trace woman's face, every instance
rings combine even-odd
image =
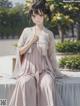
[[[33,23],[37,25],[42,25],[44,22],[45,15],[43,13],[39,12],[39,14],[37,14],[33,13],[31,18],[32,18]]]

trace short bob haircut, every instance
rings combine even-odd
[[[29,11],[29,14],[28,14],[30,18],[32,18],[30,17],[34,14],[33,13],[40,15],[43,14],[47,15],[50,22],[51,20],[51,15],[52,15],[48,2],[45,0],[37,0],[37,1],[33,3]],[[40,12],[39,13],[39,11],[40,11]],[[40,13],[41,13],[42,14],[40,14]]]

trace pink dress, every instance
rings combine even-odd
[[[19,53],[19,47],[23,46],[28,43],[31,38],[35,33],[35,26],[31,27],[28,27],[24,29],[22,33],[18,42],[18,44],[16,56],[16,62],[15,69],[13,74],[17,79],[16,85],[10,101],[9,104],[9,106],[58,106],[55,101],[56,97],[56,95],[59,99],[59,106],[63,106],[62,103],[61,99],[58,93],[56,94],[55,91],[56,93],[55,87],[55,83],[54,83],[56,75],[57,76],[63,76],[58,70],[58,65],[56,59],[56,55],[54,39],[53,33],[51,31],[44,27],[44,31],[40,34],[43,34],[39,36],[39,40],[31,46],[31,47],[21,58],[21,55]]]

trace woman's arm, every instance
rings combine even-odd
[[[32,44],[39,39],[38,38],[37,36],[32,37],[31,40],[28,39],[30,31],[30,29],[26,28],[25,28],[22,33],[18,41],[16,53],[16,61],[13,73],[13,78],[19,78],[19,76],[21,76],[23,72],[22,67],[22,62],[24,58],[22,57],[24,57],[24,53],[30,48],[31,44]],[[22,54],[23,54],[23,55],[22,56]]]
[[[32,45],[34,43],[38,40],[38,36],[33,36],[35,37],[28,42],[30,43],[28,43],[22,47],[20,47],[19,52],[20,50],[20,55],[23,55]]]
[[[56,76],[64,76],[59,70],[59,65],[56,58],[56,53],[55,42],[53,33],[50,31],[50,35],[49,38],[50,36],[49,43],[49,47],[48,54],[50,62],[52,66],[54,73],[55,71]]]
[[[23,42],[25,41],[25,36],[28,36],[26,35],[27,33],[27,29],[24,29],[22,33],[18,42],[18,46],[20,54],[21,55],[22,55],[30,48],[32,44],[36,42],[38,40],[38,36],[34,36],[36,35],[32,36],[31,40],[27,43]],[[27,37],[26,40],[27,42]]]

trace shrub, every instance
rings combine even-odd
[[[66,56],[61,58],[59,62],[60,67],[64,68],[73,69],[80,69],[80,55],[72,55],[70,56]]]
[[[80,53],[80,41],[72,41],[68,40],[67,42],[66,40],[62,43],[58,42],[56,45],[56,48],[57,52],[70,53]]]

